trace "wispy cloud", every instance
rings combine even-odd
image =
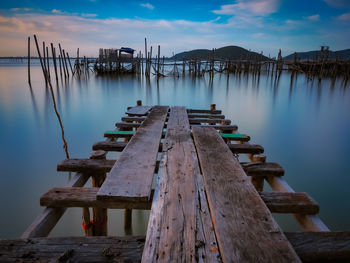
[[[62,14],[63,12],[61,10],[53,9],[50,11],[55,14]]]
[[[11,8],[10,10],[14,12],[27,12],[33,10],[30,8]]]
[[[140,6],[147,8],[151,10],[155,9],[154,8],[154,6],[152,4],[148,3],[141,3]]]
[[[342,21],[350,21],[350,13],[345,13],[337,17],[337,20]]]
[[[324,0],[324,2],[325,2],[330,6],[334,8],[350,8],[350,1],[348,0]]]
[[[216,14],[229,15],[235,15],[245,13],[261,16],[265,16],[273,13],[277,11],[279,7],[281,1],[277,0],[237,0],[234,4],[222,5],[220,9],[212,11]]]
[[[313,15],[305,17],[307,20],[314,21],[319,21],[320,19],[320,15],[318,14],[314,14],[316,15]]]

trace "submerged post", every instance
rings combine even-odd
[[[28,81],[29,85],[31,85],[31,81],[30,70],[30,37],[28,37]]]
[[[47,79],[45,69],[43,64],[41,55],[39,46],[36,35],[34,33],[34,37],[35,41],[38,54],[39,58],[43,73],[46,83],[47,81]]]

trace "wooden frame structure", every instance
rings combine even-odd
[[[209,110],[188,109],[184,107],[144,106],[138,101],[137,106],[128,108],[126,117],[116,124],[118,130],[105,133],[106,141],[93,144],[93,152],[89,159],[67,159],[58,164],[57,170],[77,172],[66,187],[51,189],[41,197],[40,204],[46,207],[19,239],[0,240],[0,261],[13,260],[43,260],[102,262],[113,260],[138,262],[172,261],[211,262],[251,262],[255,261],[272,262],[312,262],[342,260],[350,260],[350,232],[331,232],[317,215],[319,208],[318,204],[305,193],[295,193],[283,178],[284,170],[279,164],[267,162],[263,147],[249,143],[250,137],[239,133],[236,125],[232,125],[213,104]],[[151,210],[146,237],[109,237],[107,227],[107,209],[125,209],[124,226],[129,229],[132,220],[131,209]],[[47,238],[50,232],[69,207],[82,207],[82,223],[87,237]],[[284,233],[275,221],[271,213],[292,213],[304,232],[298,233]],[[109,150],[122,152],[118,160],[107,160],[106,155]],[[251,160],[247,163],[239,163],[237,154],[246,154]],[[263,192],[265,181],[271,186],[273,192]],[[83,187],[91,176],[93,187]],[[156,188],[152,188],[152,179],[156,179]]]

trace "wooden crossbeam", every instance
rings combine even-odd
[[[264,152],[264,148],[260,145],[246,144],[229,144],[229,147],[232,152],[236,154],[260,154]]]
[[[152,181],[156,165],[158,151],[164,124],[168,111],[168,107],[164,106],[156,106],[153,107],[146,120],[145,119],[136,133],[131,139],[115,164],[98,192],[97,199],[102,200],[113,200],[114,198],[119,200],[122,198],[126,200],[149,200],[151,192]]]
[[[144,244],[144,237],[140,236],[110,237],[102,236],[104,237],[64,237],[42,238],[18,239],[10,239],[0,240],[0,262],[97,262],[139,262],[140,260]]]
[[[147,117],[132,117],[128,116],[126,117],[122,117],[121,120],[125,122],[134,122],[132,121],[140,122],[144,121]]]
[[[149,111],[150,111],[152,107],[150,106],[136,106],[134,107],[128,108],[128,111],[127,109],[126,114],[130,115],[131,116],[143,116],[147,115]]]
[[[298,255],[303,262],[350,262],[350,230],[345,232],[323,232],[285,233],[288,239],[293,246]]]
[[[259,193],[266,205],[272,213],[286,213],[309,214],[317,214],[319,211],[319,205],[310,197],[305,193],[294,193],[264,192]]]
[[[114,125],[118,128],[137,128],[141,126],[141,123],[134,123],[122,122],[118,122]]]
[[[200,114],[192,113],[188,113],[188,117],[189,119],[194,118],[210,118],[225,119],[225,115],[219,114],[203,114],[205,113]]]
[[[107,131],[104,133],[104,137],[109,138],[131,138],[135,133],[135,131],[131,131],[115,130],[109,130],[111,131]]]
[[[193,127],[193,135],[201,167],[211,215],[223,262],[275,262],[277,258],[281,262],[300,262],[299,258],[275,221],[264,203],[244,172],[236,158],[234,158],[227,145],[220,136],[213,128],[207,127]]]
[[[231,122],[231,120],[226,119],[222,119],[206,118],[192,118],[190,119],[189,120],[190,124],[195,124],[204,123],[213,124],[220,123],[224,121],[226,124],[230,124]]]
[[[198,113],[213,114],[222,114],[222,111],[220,110],[211,110],[195,109],[187,109],[187,113]]]
[[[283,176],[284,174],[284,170],[279,164],[271,162],[267,162],[263,163],[259,162],[251,162],[247,163],[241,162],[243,163],[240,163],[245,172],[248,176],[258,177],[273,176]]]
[[[92,159],[75,159],[71,158],[73,159],[66,159],[61,162],[57,165],[57,171],[64,171],[79,172],[83,172],[87,173],[92,172],[102,172],[106,173],[109,172],[115,163],[115,160]]]
[[[40,205],[48,207],[95,207],[99,208],[122,209],[133,209],[150,210],[152,202],[148,200],[146,201],[137,201],[137,202],[121,200],[121,201],[115,200],[111,201],[109,200],[97,200],[96,198],[99,188],[95,187],[91,188],[63,187],[59,188],[53,188],[44,194],[40,199]],[[152,200],[152,194],[151,197]]]

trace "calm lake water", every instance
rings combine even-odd
[[[54,87],[58,108],[62,118],[71,158],[88,158],[92,150],[92,143],[103,140],[103,131],[113,129],[115,121],[120,121],[127,107],[135,104],[136,100],[141,99],[144,105],[182,105],[191,108],[209,108],[209,104],[216,103],[226,117],[239,126],[239,131],[250,135],[253,143],[261,144],[265,149],[268,161],[277,162],[286,169],[285,179],[296,192],[308,192],[319,204],[321,208],[320,217],[331,230],[350,230],[350,175],[348,167],[350,160],[350,87],[343,84],[341,80],[336,81],[326,80],[310,82],[302,74],[291,84],[290,73],[283,73],[278,83],[262,73],[258,82],[251,76],[239,77],[216,74],[211,84],[207,75],[202,78],[182,77],[178,78],[168,77],[160,79],[158,83],[153,77],[149,82],[142,78],[128,76],[116,77],[99,77],[90,73],[90,77],[72,78],[60,85]],[[42,210],[39,203],[40,196],[51,188],[63,186],[67,183],[70,174],[56,172],[56,164],[65,158],[58,121],[54,112],[49,90],[45,88],[40,66],[36,61],[32,67],[32,90],[27,83],[27,69],[25,63],[10,63],[3,60],[0,64],[0,156],[1,177],[0,192],[0,238],[19,237]],[[81,228],[81,209],[69,209],[50,236],[75,236],[84,234]],[[123,224],[123,212],[119,210],[109,210],[109,235],[124,235]],[[148,212],[142,211],[133,211],[133,234],[144,234],[147,228]],[[297,231],[298,227],[290,214],[275,217],[285,231]],[[116,158],[116,154],[109,154],[107,158]]]

